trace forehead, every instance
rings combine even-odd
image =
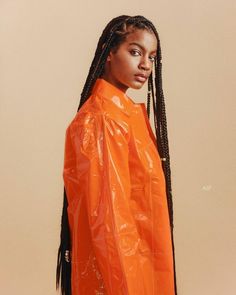
[[[157,40],[155,34],[147,30],[143,29],[136,29],[136,30],[130,33],[126,36],[126,39],[123,44],[124,46],[128,46],[132,43],[136,43],[141,45],[145,50],[152,52],[157,50]]]

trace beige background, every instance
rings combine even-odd
[[[55,271],[60,225],[63,185],[62,177],[65,129],[76,113],[82,88],[101,32],[110,19],[121,14],[141,14],[153,21],[160,35],[163,58],[163,87],[166,100],[172,171],[174,199],[175,243],[177,269],[178,295],[236,295],[236,252],[235,187],[233,183],[235,176],[235,76],[236,28],[235,19],[236,5],[234,0],[174,1],[142,1],[134,0],[108,1],[17,0],[0,0],[0,7],[0,74],[0,130],[1,204],[0,283],[2,295],[55,295]],[[130,96],[136,101],[146,101],[146,88],[140,91],[129,91]]]

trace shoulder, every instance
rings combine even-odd
[[[66,142],[70,143],[71,146],[76,155],[83,155],[87,157],[85,158],[97,157],[106,151],[110,151],[114,149],[117,151],[122,148],[126,152],[129,144],[130,135],[129,128],[124,122],[117,120],[111,117],[108,113],[100,112],[95,113],[89,112],[78,112],[67,128],[66,131]]]
[[[122,135],[127,140],[129,140],[130,132],[130,127],[129,118],[128,118],[118,111],[114,111],[114,110],[106,106],[106,101],[103,100],[101,96],[97,95],[91,95],[74,117],[67,128],[66,132],[70,132],[71,136],[78,136],[83,137],[89,134],[94,134],[92,135],[98,136],[105,132],[109,135],[114,136]]]
[[[94,136],[98,137],[104,134],[112,137],[123,136],[128,142],[130,134],[130,128],[129,123],[119,118],[113,116],[109,113],[105,112],[92,113],[94,112],[86,112],[80,113],[78,112],[67,128],[66,133],[70,133],[70,137],[79,137],[83,139],[87,136]]]

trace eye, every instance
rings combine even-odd
[[[153,63],[154,62],[156,57],[157,56],[151,56],[150,59]]]
[[[141,55],[140,51],[139,51],[135,49],[134,49],[130,51],[131,55],[136,56]]]

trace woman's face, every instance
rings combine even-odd
[[[115,52],[110,51],[109,55],[106,62],[105,69],[104,73],[102,77],[103,78],[124,92],[130,87],[134,89],[140,89],[147,80],[151,73],[155,58],[157,49],[157,40],[155,36],[152,32],[145,30],[140,29],[136,29],[135,31],[127,35],[126,39],[119,47]]]

